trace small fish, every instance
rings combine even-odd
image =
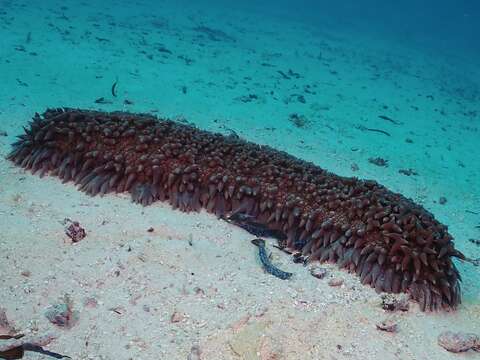
[[[103,97],[99,97],[101,98],[96,99],[94,102],[98,104],[112,104],[112,101],[107,100]]]
[[[115,81],[112,85],[111,90],[112,95],[115,97],[117,97],[116,90],[116,89],[118,82],[118,76]]]
[[[389,117],[384,115],[379,115],[378,117],[381,119],[388,121],[396,125],[400,125],[400,123]]]
[[[252,216],[242,213],[235,213],[228,217],[226,220],[231,223],[242,228],[251,234],[258,237],[269,237],[274,238],[280,240],[286,240],[286,235],[282,231],[268,228],[269,227],[261,223],[256,222]]]

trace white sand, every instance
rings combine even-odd
[[[230,128],[246,139],[280,148],[342,175],[372,178],[420,202],[441,221],[449,225],[458,249],[471,257],[479,257],[479,248],[466,239],[480,237],[480,215],[480,200],[478,148],[480,73],[470,60],[400,44],[395,47],[377,37],[341,31],[327,23],[322,31],[299,24],[218,9],[173,6],[165,1],[154,10],[140,3],[127,9],[109,1],[95,7],[67,2],[44,1],[40,4],[1,1],[0,24],[0,130],[9,134],[0,138],[0,306],[19,330],[41,334],[54,332],[59,337],[47,347],[76,359],[186,359],[193,345],[199,345],[202,359],[451,359],[459,357],[440,348],[435,341],[442,330],[480,332],[479,270],[470,265],[458,264],[463,277],[464,304],[454,313],[421,313],[415,304],[407,313],[386,314],[380,307],[380,296],[359,283],[358,278],[327,264],[327,279],[318,280],[284,254],[275,250],[273,259],[282,269],[296,273],[291,281],[278,280],[262,271],[248,233],[206,214],[183,214],[160,202],[146,208],[132,204],[126,196],[89,197],[57,179],[33,177],[4,160],[10,146],[34,112],[59,106],[130,110],[189,120],[201,128],[228,133]],[[45,310],[68,293],[80,318],[71,329],[56,329],[44,316]],[[80,243],[71,244],[64,232],[64,218],[77,219],[89,234]],[[202,25],[221,30],[237,40],[214,41],[192,28]],[[375,323],[393,317],[399,326],[396,334],[377,331]],[[287,119],[294,112],[306,116],[310,123],[304,128],[296,128]],[[368,162],[368,158],[379,156],[389,160],[389,167],[378,167]],[[330,277],[341,277],[346,281],[340,288],[327,285]],[[358,130],[358,126],[387,130],[392,136]],[[118,76],[118,97],[113,99],[109,88]],[[300,78],[283,79],[278,70],[287,74],[290,68]],[[245,104],[237,98],[255,94],[259,98]],[[400,175],[397,170],[412,168],[418,176]],[[107,105],[93,103],[100,96],[114,103]],[[400,124],[384,121],[377,116],[385,114]],[[299,103],[295,94],[303,94],[307,103]],[[444,206],[437,202],[442,195],[448,200]],[[29,360],[45,358],[28,354]],[[460,357],[475,358],[474,352]],[[159,52],[162,46],[172,53]],[[125,98],[135,103],[123,105]]]

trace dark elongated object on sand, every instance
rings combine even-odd
[[[27,351],[39,353],[43,355],[49,356],[57,359],[61,359],[65,358],[68,359],[72,359],[68,356],[46,350],[40,345],[26,342],[22,344],[20,340],[17,345],[7,349],[0,348],[0,359],[11,360],[22,359]],[[0,340],[8,340],[13,339],[17,340],[22,338],[25,335],[21,334],[15,335],[0,335]]]
[[[186,125],[148,115],[117,112],[109,113],[75,109],[49,109],[41,116],[36,114],[29,126],[14,145],[8,158],[16,164],[42,176],[49,174],[60,177],[65,182],[72,181],[90,195],[130,192],[134,202],[147,205],[157,200],[167,201],[175,208],[185,211],[198,211],[203,208],[219,217],[225,217],[232,213],[243,213],[272,230],[281,231],[287,237],[286,248],[300,251],[311,260],[338,262],[339,266],[359,275],[363,284],[369,284],[379,292],[409,292],[423,310],[455,308],[460,302],[460,276],[452,260],[452,257],[465,258],[455,247],[446,226],[441,224],[423,207],[373,181],[337,176],[317,166],[266,146],[258,145],[236,138],[208,132]]]
[[[266,247],[265,240],[260,238],[252,239],[251,243],[255,245],[259,248],[259,258],[265,271],[283,280],[286,280],[292,277],[293,273],[286,272],[280,269],[271,263],[269,256],[267,252]]]

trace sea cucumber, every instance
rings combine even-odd
[[[422,310],[453,309],[461,302],[460,277],[452,258],[465,258],[455,247],[446,226],[438,222],[430,212],[400,194],[391,191],[374,181],[337,176],[313,164],[267,146],[254,144],[241,139],[203,131],[191,126],[147,115],[118,112],[109,113],[75,109],[49,109],[42,115],[36,114],[24,134],[20,135],[8,158],[16,164],[42,176],[49,174],[60,177],[64,182],[73,181],[83,191],[91,195],[130,192],[133,202],[148,205],[157,200],[167,201],[175,208],[184,211],[198,211],[202,208],[223,218],[232,213],[242,213],[273,230],[280,230],[286,235],[285,248],[299,251],[311,261],[315,260],[337,262],[339,266],[359,275],[363,284],[369,284],[379,292],[407,292],[419,303]]]
[[[283,280],[291,278],[293,274],[288,272],[283,271],[272,264],[266,251],[265,240],[257,238],[250,241],[259,248],[259,258],[265,271]]]

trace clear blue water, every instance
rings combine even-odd
[[[244,1],[240,4],[228,4],[223,1],[203,2],[207,8],[211,4],[229,9],[241,8],[254,12],[258,12],[267,17],[280,16],[287,25],[290,20],[298,21],[316,27],[322,28],[326,25],[349,30],[354,29],[373,34],[380,38],[389,38],[392,42],[399,41],[420,44],[452,54],[461,52],[477,61],[480,53],[480,43],[478,39],[480,32],[479,18],[480,14],[480,7],[478,2],[470,0],[454,1],[419,1],[409,0],[400,2],[394,1],[369,0],[365,1],[348,1],[342,0],[333,2],[324,0],[315,1],[305,0],[294,1],[283,0],[279,1]]]

